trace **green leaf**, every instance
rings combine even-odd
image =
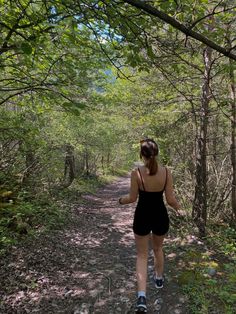
[[[76,115],[79,115],[81,110],[82,108],[83,110],[86,106],[85,104],[81,103],[80,103],[64,102],[62,105],[66,111],[68,111]]]
[[[21,49],[25,54],[30,55],[32,52],[32,46],[27,42],[23,42],[21,45]]]
[[[147,55],[152,59],[156,58],[155,57],[155,55],[151,46],[148,46],[147,49]]]

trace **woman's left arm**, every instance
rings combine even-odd
[[[123,197],[120,198],[119,201],[120,204],[123,205],[135,202],[137,200],[138,194],[138,185],[137,170],[132,170],[131,175],[130,190],[129,195],[127,195]]]

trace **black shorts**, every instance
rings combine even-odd
[[[137,207],[134,215],[133,228],[134,233],[138,235],[143,236],[147,235],[151,232],[156,235],[160,236],[164,235],[168,232],[169,228],[169,219],[166,208],[161,209],[163,210],[159,210],[155,209],[156,210],[148,211],[141,210]]]

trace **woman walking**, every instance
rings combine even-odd
[[[163,274],[164,266],[164,256],[162,247],[165,236],[169,229],[169,217],[163,199],[163,193],[165,192],[166,202],[178,212],[180,206],[174,195],[172,174],[169,169],[160,165],[157,161],[158,151],[158,147],[155,141],[151,139],[146,139],[141,141],[140,156],[143,159],[144,165],[135,169],[131,173],[131,182],[129,195],[120,198],[118,202],[122,205],[129,204],[138,200],[134,216],[133,227],[135,238],[137,253],[136,269],[138,294],[137,302],[135,312],[140,313],[147,312],[146,297],[147,266],[148,258],[149,239],[151,237],[154,254],[154,279],[156,288],[162,288],[164,280]]]

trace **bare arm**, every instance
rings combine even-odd
[[[129,195],[124,196],[119,199],[119,203],[123,205],[126,204],[132,203],[136,201],[138,196],[138,185],[137,172],[138,171],[134,170],[131,172],[131,176],[130,189]]]
[[[170,171],[171,170],[167,170],[167,183],[165,189],[165,194],[167,203],[178,212],[179,208],[180,210],[180,205],[177,200],[175,196],[173,185],[173,180],[172,175]]]

